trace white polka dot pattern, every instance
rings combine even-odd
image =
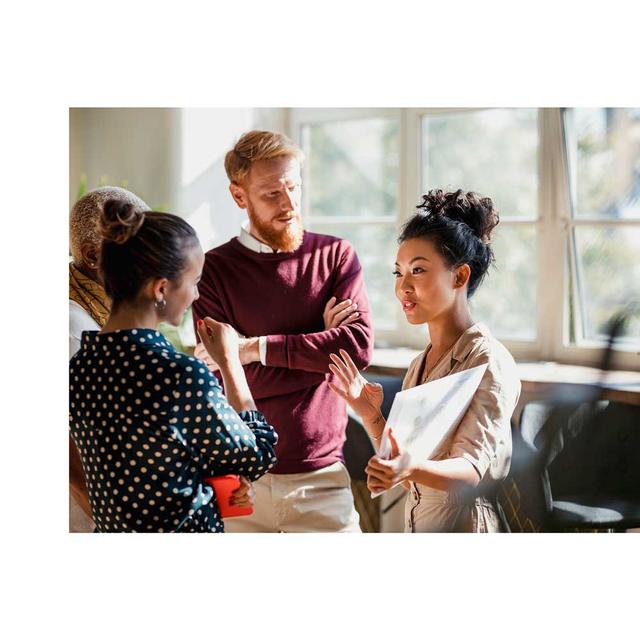
[[[256,480],[274,466],[277,435],[259,411],[237,412],[228,405],[217,379],[200,360],[177,352],[159,332],[146,329],[133,329],[108,333],[84,332],[80,349],[70,362],[70,430],[81,456],[97,531],[103,532],[139,531],[143,532],[224,531],[212,488],[201,481],[205,477],[234,473]]]

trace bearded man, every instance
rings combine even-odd
[[[254,514],[225,521],[226,532],[360,532],[359,521],[342,452],[347,421],[346,405],[328,386],[334,375],[329,372],[330,354],[346,350],[358,368],[363,370],[371,361],[373,340],[370,312],[360,264],[352,246],[345,240],[304,230],[300,216],[302,151],[283,134],[265,131],[252,131],[244,134],[224,158],[230,192],[237,205],[249,214],[239,236],[207,252],[197,300],[193,304],[194,323],[207,316],[232,325],[241,336],[239,343],[240,355],[255,402],[279,434],[276,468],[255,483]],[[199,344],[195,351],[214,371],[217,367]]]

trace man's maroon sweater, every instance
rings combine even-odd
[[[267,336],[266,366],[256,362],[244,367],[248,382],[258,408],[277,431],[279,439],[276,449],[278,462],[272,473],[298,473],[316,470],[341,460],[347,420],[346,405],[326,384],[336,379],[328,368],[330,361],[329,354],[345,348],[359,369],[364,369],[370,363],[373,346],[373,334],[368,300],[359,261],[351,245],[346,240],[305,231],[302,245],[292,253],[257,253],[241,244],[237,238],[207,252],[201,281],[198,285],[200,296],[193,304],[194,323],[206,316],[228,323],[244,336]],[[339,302],[348,298],[357,303],[360,316],[354,323],[324,331],[323,313],[326,303],[333,295]]]

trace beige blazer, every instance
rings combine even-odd
[[[493,337],[485,325],[478,322],[465,331],[431,371],[425,371],[427,355],[431,345],[411,362],[403,383],[403,390],[487,363],[487,369],[467,411],[455,431],[438,449],[432,459],[440,459],[462,457],[473,465],[480,477],[479,490],[491,481],[504,478],[509,470],[512,449],[511,418],[519,398],[521,386],[514,360],[505,347]],[[405,531],[416,532],[439,531],[458,531],[475,532],[500,530],[499,520],[491,503],[484,497],[469,499],[460,494],[438,490],[412,482],[405,509]]]

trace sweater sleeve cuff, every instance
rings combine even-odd
[[[289,365],[287,360],[286,336],[284,335],[270,335],[265,337],[265,366],[284,367],[288,369]]]

